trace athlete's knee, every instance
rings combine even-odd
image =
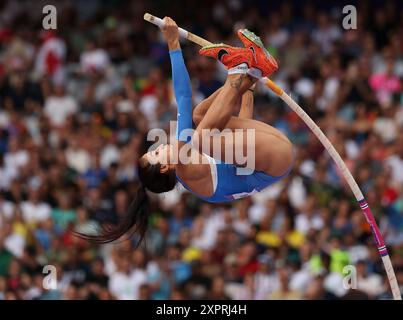
[[[193,117],[193,121],[196,127],[197,125],[198,127],[198,125],[202,120],[204,115],[200,112],[196,111],[198,110],[196,108],[193,112],[192,119]]]

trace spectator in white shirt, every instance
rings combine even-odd
[[[391,173],[392,183],[398,186],[402,186],[403,184],[403,133],[400,133],[400,134],[395,143],[395,152],[390,155],[386,160],[386,165],[391,169]]]
[[[1,227],[4,220],[8,220],[8,221],[13,217],[15,206],[12,202],[8,201],[4,198],[4,195],[1,191],[0,194],[0,227]]]
[[[13,165],[13,167],[6,167],[4,160],[4,156],[0,153],[0,190],[5,190],[9,189],[12,180],[16,177],[17,177],[18,172]]]
[[[28,197],[27,201],[23,201],[20,206],[23,216],[25,223],[34,223],[42,222],[49,218],[51,213],[51,207],[47,203],[40,201],[40,194],[38,189],[31,187],[28,193]]]
[[[274,262],[273,258],[267,254],[263,254],[258,256],[259,269],[254,276],[254,289],[255,287],[254,296],[254,300],[264,300],[275,291],[279,289],[280,285],[279,280],[277,276],[272,269]]]
[[[29,160],[30,160],[28,152],[22,148],[18,139],[18,138],[13,136],[9,140],[8,151],[4,157],[5,171],[5,175],[8,176],[15,177],[18,173],[21,168],[28,164]]]
[[[65,153],[68,166],[74,169],[78,172],[82,174],[88,170],[91,165],[91,158],[87,150],[81,147],[79,143],[79,140],[76,136],[69,140],[69,145]]]
[[[4,242],[3,242],[4,248],[8,250],[14,256],[18,258],[22,257],[25,246],[25,239],[21,234],[17,233],[12,230],[12,223],[10,222],[5,222],[0,230],[0,232],[4,240]],[[2,240],[3,241],[2,239],[0,239],[1,242]]]
[[[138,300],[139,289],[141,285],[146,283],[147,278],[146,273],[139,269],[133,270],[130,261],[128,257],[124,256],[118,258],[117,263],[117,271],[111,274],[108,285],[110,292],[120,300]]]
[[[72,96],[66,93],[63,85],[56,85],[54,95],[49,96],[45,101],[45,106],[44,110],[45,114],[50,120],[51,124],[56,127],[60,127],[63,126],[67,118],[72,114],[78,112],[78,105],[76,99]]]
[[[372,299],[379,295],[385,292],[385,289],[382,277],[380,275],[373,273],[367,273],[367,267],[365,261],[361,260],[356,264],[357,276],[357,289],[362,291],[369,295]]]
[[[251,224],[248,213],[250,199],[246,198],[238,202],[238,207],[234,210],[235,218],[233,222],[233,227],[237,233],[243,236],[244,238],[249,233],[251,228]]]
[[[95,41],[88,41],[86,45],[86,50],[81,54],[80,59],[81,68],[84,73],[103,72],[107,69],[110,63],[108,53],[101,48],[97,48]]]
[[[312,229],[316,230],[320,230],[323,226],[323,221],[321,217],[317,211],[315,207],[315,199],[313,196],[309,196],[305,204],[302,212],[297,215],[296,220],[296,229],[302,233],[306,234]]]

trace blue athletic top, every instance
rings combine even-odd
[[[192,190],[177,176],[177,178],[184,187],[198,197],[208,202],[228,202],[252,195],[253,194],[261,191],[270,185],[277,182],[289,174],[291,168],[283,175],[278,177],[274,177],[260,171],[253,171],[253,173],[249,175],[241,175],[237,173],[237,169],[240,169],[236,165],[223,163],[204,154],[205,156],[209,158],[213,183],[213,188],[214,192],[212,196],[206,197],[199,195]]]
[[[214,192],[212,196],[206,197],[199,195],[192,190],[177,176],[178,181],[188,190],[200,198],[208,202],[227,202],[242,198],[261,191],[270,185],[280,180],[290,173],[291,167],[284,175],[277,177],[273,177],[261,171],[254,171],[250,174],[246,175],[241,175],[238,171],[240,168],[235,165],[223,163],[204,154],[209,160],[213,182],[213,188]],[[192,128],[192,122],[191,87],[190,80],[183,58],[181,50],[170,51],[170,56],[172,67],[172,74],[175,97],[178,105],[177,126],[176,137],[178,141],[189,142],[191,137],[188,130]]]

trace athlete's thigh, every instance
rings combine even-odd
[[[293,155],[292,144],[286,136],[279,130],[263,122],[252,119],[245,119],[236,117],[232,117],[227,125],[228,129],[236,131],[242,129],[248,132],[251,130],[255,132],[254,136],[255,142],[255,162],[256,170],[265,172],[273,176],[277,176],[281,175],[288,170],[292,162]],[[243,144],[244,151],[250,152],[251,148],[250,144],[252,143],[249,138],[243,141],[235,140],[236,145],[235,149],[241,149],[239,144]],[[243,135],[248,137],[248,134]]]
[[[202,147],[203,152],[223,162],[247,167],[258,171],[262,171],[274,176],[282,175],[291,165],[292,157],[292,146],[288,139],[281,132],[274,128],[261,122],[250,119],[241,119],[234,116],[223,131],[203,136]]]
[[[236,117],[231,117],[230,121],[227,123],[226,127],[232,130],[241,129],[252,129],[277,136],[277,137],[286,141],[289,142],[289,139],[279,130],[270,125],[260,121],[253,119],[247,119]]]

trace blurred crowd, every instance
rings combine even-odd
[[[255,118],[281,129],[297,147],[296,165],[289,177],[258,194],[232,203],[214,204],[204,203],[187,192],[178,184],[174,191],[160,195],[152,194],[152,209],[145,243],[138,250],[133,247],[136,236],[106,245],[93,245],[75,236],[73,231],[93,234],[103,224],[114,224],[124,215],[137,189],[137,159],[155,142],[147,140],[147,133],[154,128],[169,129],[169,121],[176,119],[176,105],[172,93],[168,50],[157,28],[143,21],[142,16],[147,11],[160,16],[170,15],[183,27],[212,41],[241,45],[233,31],[244,26],[258,34],[279,63],[280,69],[273,77],[308,113],[327,135],[345,161],[363,191],[384,235],[400,286],[403,290],[403,97],[402,92],[403,58],[402,52],[403,12],[400,1],[355,1],[358,14],[356,31],[342,28],[342,4],[330,1],[283,1],[276,3],[256,0],[188,1],[174,6],[168,1],[56,1],[58,30],[42,29],[42,1],[0,1],[0,299],[357,299],[391,299],[389,284],[369,227],[344,179],[323,147],[299,118],[264,86],[257,87],[255,97]],[[216,61],[199,56],[196,46],[183,41],[182,46],[194,90],[193,97],[195,105],[220,87],[227,73]],[[58,288],[45,289],[43,268],[47,265],[55,266]],[[346,275],[357,276],[356,290],[351,290],[342,284]]]

